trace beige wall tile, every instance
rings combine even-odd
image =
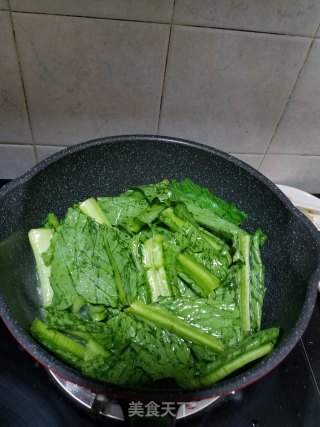
[[[248,164],[256,169],[258,169],[260,165],[263,158],[263,155],[255,154],[238,154],[230,153],[230,154]]]
[[[70,145],[90,139],[117,134],[142,133],[155,133],[157,127],[169,32],[169,25],[68,17],[14,13],[14,22],[35,142],[42,145]]]
[[[291,98],[282,120],[269,150],[270,153],[289,154],[303,154],[320,155],[320,40],[316,40],[310,53],[308,60],[300,77],[294,93]]]
[[[32,145],[1,144],[0,145],[0,179],[11,179],[15,178],[19,176],[35,165],[35,158],[34,149]]]
[[[0,0],[0,10],[8,10],[9,8],[8,1],[6,0]]]
[[[166,23],[171,21],[173,5],[173,0],[53,0],[10,0],[13,11],[22,11],[53,14],[83,16],[135,20],[158,22],[162,22]]]
[[[195,140],[215,147],[225,151],[243,153],[264,153],[271,139],[279,119],[289,97],[310,44],[310,39],[297,37],[266,35],[231,31],[186,27],[174,27],[170,47],[161,116],[160,133]]]
[[[60,151],[67,147],[55,146],[48,146],[36,145],[35,147],[37,160],[38,162]]]
[[[320,21],[320,2],[316,0],[217,0],[176,0],[175,4],[174,19],[175,23],[223,28],[238,29],[265,32],[314,36]]]
[[[31,137],[23,91],[22,86],[14,41],[11,25],[10,16],[8,12],[0,12],[0,103],[0,142],[8,142],[31,143]]]

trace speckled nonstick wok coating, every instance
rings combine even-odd
[[[0,190],[0,285],[1,293],[0,306],[2,318],[16,339],[35,359],[61,376],[81,385],[111,396],[138,400],[171,401],[190,401],[226,393],[243,387],[255,381],[269,372],[293,349],[306,327],[313,311],[320,274],[320,244],[318,232],[308,219],[298,211],[276,186],[254,169],[232,156],[209,147],[192,142],[165,137],[145,136],[138,135],[103,138],[78,145],[57,153],[37,165],[24,175],[12,181]],[[161,389],[157,386],[151,389],[126,387],[103,383],[87,378],[57,359],[43,348],[30,336],[28,329],[32,321],[38,314],[35,265],[27,236],[28,229],[38,226],[49,211],[62,217],[69,206],[90,196],[107,195],[116,195],[131,185],[156,182],[166,178],[174,178],[180,180],[188,176],[199,184],[208,188],[222,198],[234,203],[250,215],[244,226],[251,233],[259,226],[269,237],[261,253],[266,267],[266,290],[262,327],[281,326],[281,336],[274,352],[246,369],[213,386],[197,390],[183,390],[172,386]]]

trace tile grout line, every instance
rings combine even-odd
[[[315,37],[302,34],[298,34],[286,33],[267,31],[262,31],[247,29],[236,28],[230,27],[208,26],[196,24],[179,23],[175,23],[174,25],[182,27],[188,27],[200,29],[228,31],[253,34],[264,35],[282,36],[291,37],[298,37],[303,38],[312,39]]]
[[[171,22],[147,20],[131,19],[93,16],[70,14],[54,13],[42,12],[28,11],[12,10],[13,13],[17,13],[29,15],[55,16],[59,17],[69,18],[76,18],[93,19],[110,21],[122,21],[127,22],[142,23],[162,25],[173,25],[172,19]],[[294,37],[298,37],[310,39],[314,39],[316,37],[303,34],[298,34],[275,32],[265,31],[261,31],[246,29],[226,27],[212,26],[208,26],[196,24],[180,23],[174,23],[175,26],[180,27],[186,27],[218,30],[240,32],[257,34],[268,35],[283,36]],[[175,6],[175,0],[174,1]]]
[[[306,64],[309,58],[312,49],[316,40],[317,40],[316,36],[320,27],[320,23],[316,30],[313,38],[307,51],[306,55],[298,73],[297,77],[287,101],[280,115],[280,117],[274,131],[272,136],[263,155],[262,159],[257,169],[260,170],[260,169],[265,158],[268,153],[268,152],[275,137],[279,127],[282,121],[288,106],[296,90],[299,81]]]
[[[158,120],[156,132],[157,136],[159,133],[160,123],[161,119],[163,103],[165,84],[167,72],[168,60],[170,47],[171,41],[172,28],[173,24],[173,20],[175,4],[175,0],[173,0],[172,11],[170,25],[169,33],[167,50],[165,64],[164,69],[164,73],[163,78],[161,95],[159,109]]]
[[[22,72],[22,68],[20,59],[19,54],[14,26],[12,14],[11,6],[10,2],[8,2],[9,8],[9,12],[11,25],[14,41],[16,54],[18,66],[23,93],[25,106],[26,108],[27,115],[29,127],[32,141],[32,145],[34,153],[36,163],[38,162],[38,158],[36,149],[35,144],[34,135],[31,120],[30,114],[28,106],[26,91]]]
[[[270,154],[270,155],[283,156],[291,156],[310,157],[319,157],[320,155],[320,154],[310,153],[292,152],[274,152],[270,153],[260,153],[260,155],[264,156]],[[235,153],[238,154],[257,154],[255,153]]]
[[[29,143],[18,142],[14,142],[10,141],[11,142],[4,141],[0,141],[0,146],[6,145],[9,146],[18,146],[20,147],[33,146],[33,144]],[[68,146],[66,145],[60,145],[62,146],[50,144],[49,145],[45,144],[35,144],[35,145],[43,147],[52,147],[57,148],[61,147],[61,149],[65,148]]]

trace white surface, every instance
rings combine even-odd
[[[320,221],[319,206],[320,202],[318,198],[308,193],[296,188],[284,185],[276,184],[280,190],[284,193],[297,208],[302,208],[306,209],[312,218],[310,218],[316,227],[320,230]]]
[[[310,211],[315,214],[320,215],[320,200],[314,196],[306,192],[296,188],[284,185],[277,185],[286,195],[292,202],[296,207],[306,209]]]

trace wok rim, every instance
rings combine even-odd
[[[156,390],[151,388],[142,388],[122,386],[91,379],[78,372],[70,366],[62,362],[47,351],[37,342],[21,326],[17,325],[2,295],[0,295],[0,314],[5,324],[13,336],[24,349],[43,366],[50,369],[58,375],[70,381],[113,398],[130,399],[165,401],[186,401],[199,400],[215,396],[228,394],[232,391],[241,389],[260,379],[274,369],[293,349],[299,341],[309,322],[315,305],[317,293],[317,285],[320,278],[320,252],[318,252],[317,265],[307,284],[307,289],[304,302],[298,319],[287,338],[270,354],[260,360],[247,370],[229,379],[220,381],[215,385],[199,389],[189,390],[174,388]],[[265,176],[255,169],[241,160],[221,150],[196,142],[184,139],[158,135],[136,134],[128,135],[111,136],[91,140],[65,148],[55,153],[38,163],[22,175],[5,184],[0,190],[0,200],[9,192],[31,180],[34,176],[51,164],[73,154],[98,145],[105,145],[109,143],[138,142],[148,140],[160,143],[172,143],[191,147],[213,154],[230,162],[252,175],[272,192],[292,214],[302,222],[305,228],[317,242],[320,249],[320,233],[306,216],[296,208],[279,188]]]

